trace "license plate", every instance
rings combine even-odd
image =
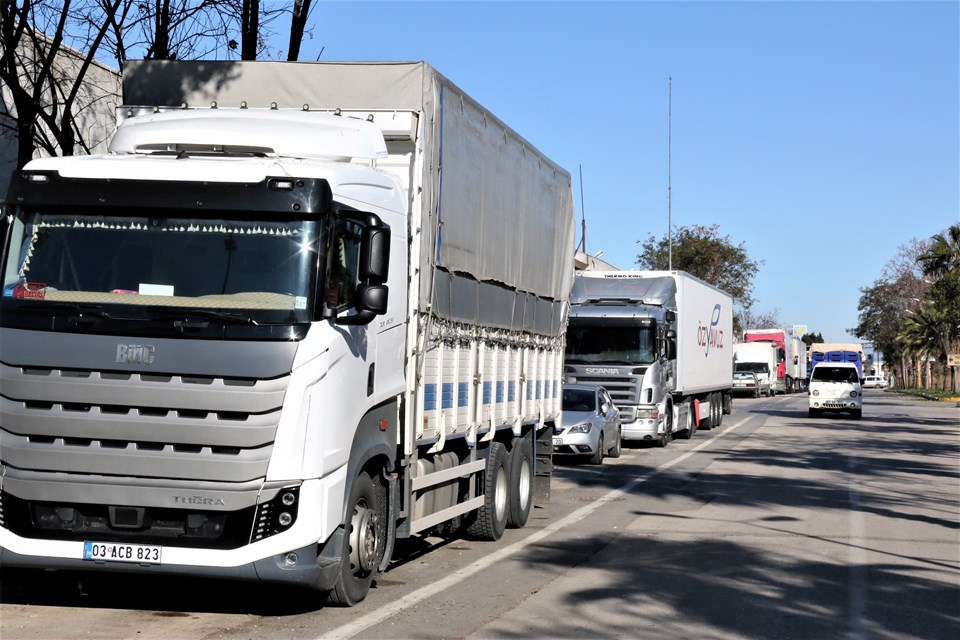
[[[556,446],[562,446],[563,442],[562,438],[555,437],[554,439],[553,437],[553,445]]]
[[[92,542],[88,541],[84,543],[83,560],[94,560],[141,563],[161,564],[162,546],[114,543]]]

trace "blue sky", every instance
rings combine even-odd
[[[775,313],[784,325],[804,324],[830,341],[852,340],[845,330],[856,325],[859,288],[872,285],[901,246],[914,238],[928,238],[960,220],[960,2],[456,2],[319,2],[312,15],[313,37],[304,42],[300,60],[425,60],[572,174],[578,225],[585,214],[588,250],[620,268],[631,268],[647,235],[666,235],[668,210],[668,121],[672,121],[672,219],[675,226],[714,225],[762,265],[754,283],[755,313]],[[668,81],[672,76],[672,118],[668,118]]]

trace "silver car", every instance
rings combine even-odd
[[[553,453],[558,456],[570,456],[589,457],[592,464],[601,464],[605,455],[617,459],[621,454],[621,427],[619,410],[615,406],[606,389],[600,386],[580,384],[564,384],[562,394],[562,417],[555,429],[553,440]]]

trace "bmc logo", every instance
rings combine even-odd
[[[148,345],[130,345],[118,344],[116,354],[116,362],[124,364],[153,364],[155,357],[155,347]]]

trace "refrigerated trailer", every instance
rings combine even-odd
[[[0,305],[0,566],[198,576],[304,585],[345,606],[359,602],[388,563],[396,539],[443,529],[492,540],[527,521],[533,503],[549,500],[552,431],[560,413],[562,362],[573,268],[574,222],[569,174],[426,63],[130,62],[124,67],[124,100],[109,155],[35,160],[18,173],[3,215],[3,294]]]
[[[582,271],[574,276],[564,370],[565,381],[605,386],[621,413],[623,440],[650,441],[665,447],[676,434],[690,438],[698,428],[708,429],[720,425],[723,415],[731,412],[732,370],[732,299],[727,293],[683,271]]]

